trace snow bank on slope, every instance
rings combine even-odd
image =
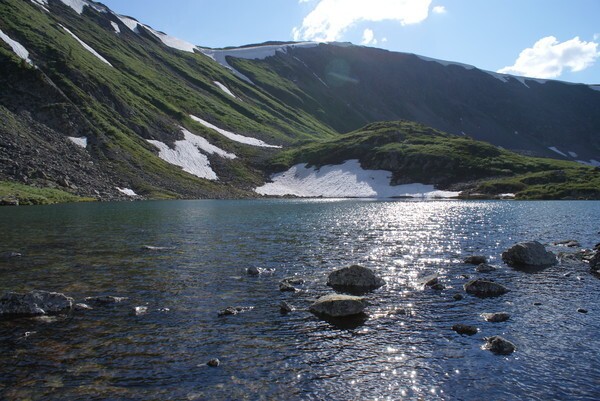
[[[48,0],[31,0],[31,2],[35,4],[44,10],[44,11],[49,12],[49,9],[47,8],[48,4]]]
[[[213,81],[214,84],[218,87],[224,92],[230,96],[237,99],[237,98],[225,85],[218,81]]]
[[[358,160],[349,160],[340,165],[332,165],[324,166],[319,169],[307,168],[305,163],[292,166],[288,171],[274,175],[271,182],[255,189],[257,193],[264,195],[273,195],[277,196],[292,195],[303,197],[374,197],[378,198],[399,197],[417,197],[422,198],[445,197],[445,198],[458,196],[458,192],[442,191],[437,190],[431,185],[426,185],[418,183],[394,186],[390,186],[391,172],[382,170],[363,170]]]
[[[211,144],[205,139],[192,133],[185,129],[181,128],[184,135],[184,140],[176,141],[174,149],[169,148],[165,143],[155,140],[149,140],[147,141],[159,149],[159,157],[169,163],[182,167],[184,171],[201,178],[212,180],[218,180],[217,176],[210,166],[210,162],[206,156],[202,151],[208,154],[216,154],[222,157],[230,159],[234,159],[238,156],[225,151]]]
[[[578,154],[576,152],[570,151],[567,153],[573,158],[577,158],[578,156]]]
[[[220,50],[197,48],[200,52],[211,58],[226,68],[230,70],[239,77],[250,83],[252,83],[250,79],[229,65],[226,59],[228,56],[245,59],[259,59],[261,60],[273,56],[278,52],[286,52],[290,48],[295,48],[300,47],[305,48],[318,46],[319,42],[299,42],[301,43],[296,43],[280,45],[269,45],[240,48],[226,49]]]
[[[189,115],[193,120],[203,125],[208,128],[212,129],[218,132],[229,139],[236,142],[258,147],[277,148],[281,148],[281,146],[267,144],[261,140],[255,138],[249,137],[244,136],[227,131],[216,126],[200,118],[193,115]]]
[[[170,36],[162,32],[154,30],[154,29],[146,25],[142,25],[147,29],[155,36],[160,39],[162,43],[169,47],[179,50],[193,53],[196,48],[196,46],[188,42],[178,38]]]
[[[31,65],[33,64],[29,57],[29,52],[18,42],[12,39],[1,30],[0,31],[0,38],[11,47],[14,53],[19,57],[24,60]]]
[[[556,153],[565,157],[569,157],[566,154],[561,151],[556,147],[548,147],[548,149]]]
[[[117,23],[116,23],[112,21],[110,22],[113,28],[116,33],[121,33],[120,29]]]
[[[112,67],[112,64],[103,57],[91,47],[84,42],[80,39],[77,36],[64,26],[60,25],[63,29],[67,32],[75,39],[87,50],[99,59],[105,63]]]
[[[132,197],[138,196],[132,189],[128,188],[124,187],[126,188],[115,187],[117,190],[125,195]]]
[[[579,163],[590,166],[596,167],[600,167],[600,161],[594,160],[596,159],[592,159],[589,161],[579,160],[575,160]]]
[[[140,25],[138,21],[132,18],[116,14],[114,14],[122,23],[132,31],[136,33],[139,33],[138,29],[138,25]]]
[[[86,148],[87,146],[87,137],[68,137],[69,140],[76,145],[82,147],[82,148]]]
[[[106,8],[100,5],[92,3],[86,0],[59,0],[64,4],[70,7],[79,14],[83,14],[84,7],[90,7],[97,11],[102,12],[107,12]],[[47,0],[41,0],[43,1],[47,4]]]

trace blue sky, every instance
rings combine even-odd
[[[103,0],[113,11],[133,17],[154,28],[201,46],[212,47],[235,46],[272,40],[330,40],[347,41],[395,51],[416,53],[425,56],[471,64],[483,69],[508,73],[600,85],[600,0],[326,0]]]

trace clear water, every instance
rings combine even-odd
[[[81,301],[86,296],[107,294],[130,297],[129,303],[110,308],[99,308],[50,322],[32,320],[0,321],[0,399],[142,399],[225,400],[243,399],[334,400],[365,399],[482,400],[595,400],[600,398],[600,280],[587,272],[586,266],[559,265],[534,274],[515,271],[501,264],[500,252],[517,241],[535,239],[545,243],[572,238],[589,247],[600,241],[600,202],[382,201],[273,200],[269,201],[189,201],[83,204],[0,209],[1,251],[19,250],[25,257],[0,262],[0,291],[42,289],[63,292]],[[389,284],[369,296],[369,318],[361,326],[339,327],[318,319],[305,310],[314,298],[331,291],[325,284],[328,271],[357,262],[380,272]],[[501,268],[485,275],[508,286],[513,291],[499,298],[452,300],[465,282],[464,274],[475,277],[474,267],[460,263],[462,257],[473,253],[486,255]],[[498,357],[482,349],[484,336],[501,335],[518,345],[517,353]],[[308,280],[299,293],[281,293],[277,285],[282,278],[296,275]],[[423,290],[417,283],[418,276],[439,272],[446,291]],[[486,323],[480,316],[482,312],[507,311],[513,316],[505,323]],[[472,337],[458,335],[449,328],[456,323],[476,324],[480,331]],[[235,316],[218,317],[216,312],[228,306],[248,306],[254,309]],[[273,274],[250,278],[244,272],[249,265],[275,270]],[[285,299],[299,309],[288,315],[279,314],[279,303]],[[143,245],[175,247],[159,253],[140,249]],[[149,313],[135,317],[132,307],[146,305]],[[220,358],[218,369],[205,366],[210,358]],[[577,312],[578,307],[590,310],[586,315]]]

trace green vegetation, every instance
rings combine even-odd
[[[499,148],[490,144],[465,137],[459,137],[438,131],[414,122],[400,121],[375,123],[335,139],[310,143],[283,151],[269,161],[267,169],[272,172],[282,171],[297,163],[307,163],[318,167],[329,164],[338,164],[350,159],[358,159],[364,168],[388,170],[393,172],[392,182],[396,184],[415,182],[434,184],[441,188],[455,188],[466,189],[468,194],[480,193],[488,197],[505,193],[515,193],[518,199],[556,199],[569,198],[600,199],[600,170],[573,162],[525,156]]]
[[[18,205],[40,205],[71,202],[94,201],[94,199],[80,197],[58,189],[48,188],[39,188],[12,182],[0,181],[0,203],[6,202],[8,203],[18,201]]]

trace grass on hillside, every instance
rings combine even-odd
[[[58,189],[50,188],[39,188],[17,183],[5,181],[0,181],[0,201],[5,200],[11,201],[16,199],[20,205],[42,205],[60,203],[91,201],[96,201],[92,198],[83,198]]]

